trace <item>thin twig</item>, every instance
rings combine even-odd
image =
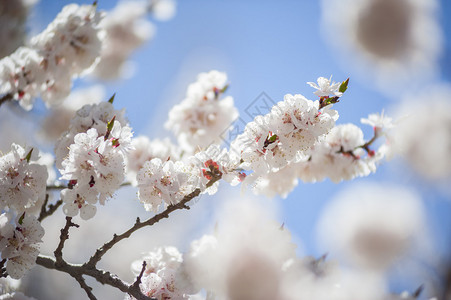
[[[86,283],[84,278],[81,275],[79,276],[74,277],[76,281],[80,284],[80,287],[85,291],[87,295],[90,300],[98,300],[92,292],[92,287],[88,286]]]
[[[129,289],[132,293],[141,292],[140,288],[141,280],[143,276],[144,272],[146,269],[147,265],[146,261],[143,261],[142,266],[142,268],[134,283],[131,285]]]
[[[4,103],[13,99],[13,95],[11,94],[5,94],[4,96],[0,98],[0,106]]]
[[[38,221],[41,222],[47,217],[51,215],[61,206],[63,202],[60,198],[55,204],[51,204],[48,206],[48,210],[46,207],[48,202],[48,198],[49,196],[47,193],[46,198],[41,208],[40,214],[38,218]]]
[[[198,188],[191,193],[187,195],[178,203],[170,205],[162,212],[150,218],[143,222],[141,222],[139,218],[137,218],[134,225],[129,229],[125,232],[119,235],[114,234],[112,239],[96,250],[96,252],[85,265],[89,268],[95,268],[96,265],[107,252],[116,244],[122,240],[128,238],[133,233],[139,229],[147,226],[151,226],[163,219],[168,218],[170,213],[179,209],[190,209],[190,207],[186,205],[189,201],[198,196],[202,191]],[[208,188],[211,186],[222,177],[222,174],[214,177],[207,183],[206,188]]]
[[[76,224],[72,223],[72,217],[66,217],[66,225],[61,230],[60,241],[57,248],[54,252],[55,258],[39,255],[37,258],[36,263],[46,268],[60,271],[68,274],[77,280],[82,288],[83,288],[91,299],[95,299],[90,287],[86,285],[83,275],[86,275],[95,278],[99,283],[109,285],[129,294],[138,300],[153,300],[142,293],[139,286],[147,264],[144,261],[142,269],[136,280],[133,284],[129,284],[107,271],[97,269],[96,265],[107,252],[117,243],[123,239],[127,238],[134,232],[141,228],[155,224],[164,218],[168,218],[170,213],[179,209],[189,209],[188,202],[194,198],[200,195],[201,191],[199,188],[187,195],[177,204],[170,205],[162,212],[147,220],[142,223],[138,217],[135,223],[129,230],[120,235],[114,235],[112,240],[104,244],[101,248],[97,249],[95,253],[88,262],[82,265],[70,264],[64,260],[62,252],[65,242],[69,237],[69,231],[70,227],[80,227]],[[218,174],[207,183],[206,188],[210,187],[222,177],[222,174]]]
[[[6,267],[5,266],[7,260],[6,258],[0,261],[0,278],[5,277],[5,279],[8,275],[6,271]]]
[[[57,263],[64,263],[62,251],[64,246],[65,241],[69,238],[69,231],[70,227],[78,227],[80,226],[76,224],[71,221],[73,217],[66,217],[66,225],[61,229],[60,240],[58,245],[54,253],[56,260]]]
[[[69,187],[66,185],[62,185],[64,184],[59,185],[55,184],[56,185],[47,185],[46,188],[48,190],[61,190]],[[129,186],[132,184],[129,182],[125,182],[121,184],[120,187]]]

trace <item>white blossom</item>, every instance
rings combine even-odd
[[[222,219],[214,236],[205,236],[199,240],[192,243],[189,251],[185,256],[186,269],[195,286],[202,287],[213,292],[221,298],[228,299],[286,299],[284,284],[285,274],[282,267],[286,262],[295,257],[295,246],[291,242],[291,236],[286,229],[281,229],[279,224],[268,219],[268,214],[258,207],[247,202],[240,202],[241,205],[231,205],[224,212]]]
[[[180,161],[175,162],[171,161],[162,162],[159,158],[155,158],[150,161],[146,161],[141,169],[138,173],[137,178],[139,191],[138,196],[147,211],[152,211],[156,212],[162,203],[166,205],[176,204],[186,196],[195,190],[199,186],[198,169],[191,165]]]
[[[164,161],[171,160],[176,161],[180,156],[180,152],[175,145],[172,144],[169,139],[162,139],[164,140],[156,139],[150,140],[145,136],[138,136],[132,139],[131,144],[135,148],[127,153],[126,168],[126,173],[127,180],[135,186],[138,184],[136,178],[138,172],[143,166],[146,161],[150,161],[154,158],[158,158]]]
[[[317,80],[318,85],[313,82],[307,82],[307,84],[316,89],[318,90],[313,93],[316,95],[320,97],[336,96],[340,97],[343,93],[339,92],[338,90],[341,84],[341,82],[336,83],[331,81],[332,77],[329,79],[323,77],[319,77]]]
[[[225,131],[229,129],[230,125],[238,116],[238,112],[234,104],[233,98],[229,96],[222,99],[221,98],[227,87],[227,74],[216,71],[211,71],[208,73],[200,73],[196,82],[191,84],[187,89],[186,98],[179,104],[174,106],[169,113],[169,118],[165,125],[165,127],[173,132],[177,137],[179,143],[182,148],[192,154],[197,147],[204,148],[213,143],[219,144],[222,142],[221,136]]]
[[[9,56],[4,58],[0,62],[0,93],[4,95],[11,95],[24,109],[31,110],[34,98],[40,95],[47,105],[57,104],[70,93],[72,77],[78,75],[93,64],[100,52],[101,42],[99,36],[99,30],[98,26],[101,16],[94,5],[79,6],[75,4],[66,6],[48,26],[43,32],[31,39],[29,47],[21,47]]]
[[[188,160],[198,168],[199,173],[198,174],[200,187],[203,191],[209,181],[219,177],[229,183],[233,186],[238,184],[244,180],[246,176],[246,174],[240,171],[238,167],[240,163],[235,157],[231,157],[226,149],[221,147],[217,144],[213,144],[203,151],[197,153]],[[205,191],[211,195],[216,193],[219,182],[217,182]]]
[[[168,299],[178,300],[179,299],[189,299],[187,293],[192,293],[192,288],[189,287],[190,283],[185,283],[183,277],[183,270],[182,266],[183,260],[182,254],[174,247],[158,247],[144,256],[141,260],[135,261],[132,265],[132,270],[135,275],[137,275],[141,272],[143,261],[146,261],[146,268],[143,274],[141,288],[142,292],[149,297],[155,298],[159,300]],[[136,299],[128,295],[127,294],[126,299]]]
[[[247,124],[244,130],[243,134],[239,135],[236,140],[232,142],[231,149],[234,153],[238,154],[243,162],[242,167],[248,170],[252,170],[259,175],[265,174],[272,171],[276,171],[282,168],[292,161],[296,161],[296,157],[308,150],[318,141],[319,137],[329,132],[333,127],[338,116],[337,112],[326,106],[321,112],[318,110],[320,102],[308,100],[301,95],[293,95],[287,94],[282,101],[272,108],[271,112],[263,116],[257,116],[254,121]]]
[[[437,16],[439,1],[435,0],[400,0],[396,1],[388,0],[322,0],[322,23],[326,38],[332,46],[342,51],[346,59],[344,65],[349,68],[353,64],[364,75],[373,80],[373,84],[384,90],[391,89],[398,94],[400,86],[408,88],[413,85],[412,80],[428,78],[438,69],[438,61],[442,47],[442,34]]]
[[[115,110],[112,104],[108,102],[102,102],[98,104],[85,105],[76,112],[75,116],[71,120],[69,128],[56,143],[55,145],[56,167],[60,169],[62,168],[61,162],[68,156],[68,148],[74,141],[74,136],[79,133],[86,133],[90,128],[95,128],[100,136],[106,135],[107,125],[115,116],[115,121],[117,121],[123,126],[128,125],[128,122],[124,115],[126,110]]]
[[[328,205],[320,219],[319,231],[322,242],[332,251],[340,255],[353,264],[362,268],[377,270],[385,270],[398,260],[404,255],[418,251],[422,251],[420,245],[426,243],[425,236],[425,219],[421,202],[417,195],[411,191],[400,187],[378,184],[364,184],[351,187],[342,193]]]
[[[0,248],[2,259],[7,259],[6,268],[7,273],[14,279],[19,279],[29,270],[35,265],[36,258],[39,253],[38,244],[41,240],[44,234],[44,230],[37,219],[33,216],[27,215],[18,216],[13,224],[9,223],[10,216],[3,214],[0,217]]]
[[[381,114],[375,113],[377,114],[371,114],[366,118],[361,118],[361,122],[362,124],[366,124],[372,126],[374,129],[375,135],[378,136],[385,130],[391,129],[395,127],[391,118],[384,115],[384,111],[383,110]]]
[[[377,164],[383,157],[383,153],[368,149],[369,153],[361,147],[365,144],[362,129],[352,124],[343,124],[335,127],[318,143],[312,148],[307,159],[305,159],[297,164],[299,178],[306,182],[311,182],[320,181],[326,178],[330,178],[334,182],[339,182],[343,180],[349,180],[358,177],[368,176],[371,173],[376,171]]]
[[[88,129],[87,133],[80,133],[74,136],[74,144],[70,145],[68,157],[62,162],[61,175],[61,179],[69,180],[69,188],[62,191],[62,198],[64,202],[63,211],[69,216],[76,216],[80,210],[80,216],[84,219],[88,219],[94,216],[96,211],[94,204],[98,201],[103,205],[106,199],[111,197],[119,187],[123,181],[125,176],[125,151],[130,148],[131,138],[131,129],[127,126],[122,127],[119,121],[114,121],[111,131],[104,134],[109,133],[109,137],[98,134],[95,128]]]
[[[398,111],[400,121],[394,133],[393,140],[391,145],[395,152],[400,153],[415,170],[426,179],[433,180],[441,180],[445,181],[449,179],[451,175],[451,158],[449,154],[451,147],[451,119],[450,112],[451,106],[448,100],[451,90],[450,86],[433,86],[413,95],[406,96]]]
[[[124,68],[129,57],[134,50],[153,37],[155,29],[153,25],[145,19],[147,11],[147,5],[146,1],[120,1],[114,9],[107,14],[100,24],[103,29],[105,35],[99,62],[92,71],[94,75],[102,79],[115,79],[124,75]]]
[[[29,148],[25,149],[18,145],[12,143],[10,152],[0,157],[0,206],[2,210],[9,208],[13,209],[20,213],[36,205],[37,202],[45,198],[46,187],[46,183],[48,176],[47,167],[34,162],[37,158],[38,154],[38,150]],[[31,157],[27,158],[31,150]]]
[[[154,18],[155,18],[160,21],[165,21],[169,20],[173,18],[176,12],[176,1],[174,0],[150,0],[150,10]]]
[[[298,185],[298,172],[297,168],[298,164],[294,163],[286,166],[274,172],[270,172],[266,174],[259,177],[253,184],[253,192],[258,195],[262,194],[270,198],[280,195],[282,198],[286,198],[291,191]]]
[[[97,104],[105,98],[105,91],[103,86],[99,85],[95,85],[87,88],[79,89],[74,91],[64,100],[62,105],[51,107],[47,115],[43,120],[41,124],[40,137],[42,137],[49,141],[53,142],[60,138],[65,131],[69,130],[71,120],[75,115],[77,110],[88,104]]]
[[[98,25],[102,17],[100,13],[96,11],[96,5],[84,5],[70,4],[65,6],[62,10],[43,32],[36,36],[31,41],[31,46],[42,54],[45,60],[44,63],[50,72],[54,72],[60,76],[58,68],[67,68],[71,74],[79,74],[85,69],[91,66],[100,53],[101,41],[98,35],[99,31]]]
[[[43,58],[36,50],[25,47],[20,47],[12,54],[0,60],[0,94],[11,94],[14,99],[17,100],[22,107],[27,110],[31,109],[33,105],[33,100],[39,93],[44,80],[45,80],[45,70],[42,68],[41,63]]]

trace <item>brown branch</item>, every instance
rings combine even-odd
[[[6,278],[8,275],[6,271],[6,267],[5,266],[7,260],[6,258],[0,261],[0,278]]]
[[[129,287],[130,292],[135,293],[141,293],[140,287],[141,281],[142,278],[147,265],[146,261],[143,261],[142,266],[142,268],[134,283]]]
[[[80,275],[81,276],[74,277],[75,279],[79,284],[82,289],[85,290],[85,291],[87,295],[90,300],[98,300],[92,292],[92,287],[88,286],[86,283],[84,278]]]
[[[46,188],[48,190],[61,190],[69,187],[66,185],[62,185],[64,184],[59,185],[55,184],[56,185],[47,185]],[[125,182],[121,184],[120,187],[126,186],[130,186],[132,184],[129,182]]]
[[[122,240],[127,238],[131,236],[131,234],[140,229],[147,226],[151,226],[163,219],[168,218],[170,213],[179,209],[189,209],[190,207],[186,205],[189,201],[198,196],[202,191],[198,188],[191,193],[187,195],[178,203],[169,205],[164,211],[150,218],[143,222],[138,218],[136,220],[134,225],[129,229],[125,232],[119,235],[114,234],[112,239],[96,250],[96,252],[85,265],[89,268],[95,268],[96,265],[107,252],[116,244]],[[214,177],[207,183],[206,188],[210,187],[222,177],[222,173],[216,177]]]
[[[115,275],[101,269],[97,269],[96,265],[107,252],[117,243],[123,239],[127,238],[134,232],[141,228],[152,225],[160,221],[161,219],[168,218],[170,213],[179,209],[189,209],[188,202],[201,194],[201,190],[198,188],[191,193],[185,196],[179,203],[170,205],[162,212],[143,222],[138,218],[133,226],[121,235],[114,234],[113,239],[106,243],[96,251],[94,255],[90,258],[88,262],[82,265],[78,265],[69,263],[64,260],[62,251],[64,246],[65,241],[69,238],[69,231],[70,227],[80,227],[76,224],[72,223],[72,217],[66,217],[66,225],[61,230],[60,241],[54,253],[55,258],[39,255],[37,258],[36,263],[46,268],[60,271],[68,274],[74,278],[85,291],[91,300],[96,299],[92,292],[92,288],[87,285],[82,275],[90,276],[102,284],[111,286],[119,290],[132,296],[138,300],[154,300],[141,293],[140,286],[142,277],[146,268],[146,261],[143,262],[142,270],[133,284],[129,284],[123,281]],[[207,183],[206,188],[210,187],[222,177],[222,174],[218,174]]]
[[[63,202],[61,199],[59,200],[54,204],[50,204],[48,207],[48,209],[46,208],[48,201],[49,196],[50,195],[46,194],[46,198],[41,208],[40,215],[39,213],[38,221],[41,222],[47,217],[51,215],[61,206]]]
[[[62,251],[64,246],[65,241],[69,238],[69,231],[70,227],[78,227],[80,226],[72,222],[72,217],[66,217],[66,225],[61,229],[60,240],[58,245],[55,251],[54,252],[55,257],[58,264],[63,264],[64,262]]]
[[[0,106],[4,103],[13,99],[13,94],[7,93],[9,94],[6,94],[2,97],[0,99]]]
[[[370,146],[382,135],[378,134],[375,134],[370,140],[366,142],[362,145],[356,146],[354,149],[345,151],[344,150],[343,146],[341,146],[340,150],[339,150],[335,153],[340,153],[352,156],[354,159],[358,159],[359,157],[354,154],[354,151],[360,148],[365,150],[367,153],[367,154],[371,156],[374,155],[374,151],[373,151],[368,147]]]
[[[153,300],[146,296],[139,290],[135,290],[131,285],[124,282],[115,275],[112,274],[103,270],[87,268],[86,266],[82,265],[77,265],[68,263],[63,260],[62,262],[58,262],[53,258],[41,255],[38,255],[36,262],[37,264],[46,268],[60,271],[66,273],[75,278],[85,275],[92,277],[102,284],[111,286],[118,289],[123,292],[131,295],[138,300]]]

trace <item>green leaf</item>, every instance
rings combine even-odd
[[[26,156],[25,158],[29,164],[33,150],[33,147]]]
[[[109,103],[113,104],[115,97],[116,93],[114,93],[108,101]]]
[[[108,122],[107,127],[107,131],[110,132],[112,131],[114,124],[114,123],[116,116],[115,116]]]
[[[229,87],[229,85],[228,84],[224,86],[220,91],[221,93],[225,93]]]
[[[279,137],[276,135],[274,135],[269,138],[269,142],[272,142],[270,143],[277,141],[275,140]]]
[[[108,122],[107,127],[107,131],[104,137],[105,142],[108,139],[111,132],[113,128],[114,124],[114,123],[116,116],[115,116]]]
[[[349,78],[348,78],[344,81],[343,81],[339,88],[339,92],[344,93],[347,89],[348,88]]]
[[[23,222],[25,215],[25,211],[21,216],[18,221],[18,222],[21,226],[23,223]]]

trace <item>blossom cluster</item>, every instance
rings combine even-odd
[[[289,94],[284,96],[284,101],[282,101],[272,108],[271,112],[263,116],[257,116],[254,121],[247,124],[242,134],[238,136],[231,146],[232,150],[239,154],[243,162],[242,167],[248,170],[252,170],[258,174],[263,174],[280,169],[289,163],[296,160],[299,153],[307,151],[317,142],[319,137],[329,132],[333,127],[338,116],[337,111],[326,108],[321,112],[319,110],[319,101],[314,102],[305,98],[301,95],[291,95]]]
[[[155,29],[152,24],[145,19],[148,4],[144,1],[122,1],[111,11],[107,15],[100,23],[105,35],[99,61],[92,72],[97,77],[104,79],[114,79],[120,77],[124,72],[124,64],[133,51],[151,38],[154,34]]]
[[[415,171],[424,178],[431,181],[447,183],[451,175],[451,160],[449,154],[451,147],[451,118],[449,112],[451,108],[448,98],[451,92],[451,87],[447,85],[440,85],[422,91],[413,95],[408,95],[400,106],[398,114],[399,124],[395,130],[394,138],[392,140],[395,149],[394,152],[401,154]]]
[[[46,183],[48,176],[47,167],[34,162],[38,159],[38,151],[33,148],[25,149],[18,145],[14,144],[11,147],[11,151],[0,157],[0,209],[3,211],[7,209],[13,209],[19,214],[34,207],[38,201],[45,198],[46,188]]]
[[[205,234],[200,238],[191,242],[189,249],[183,254],[174,247],[157,247],[132,264],[132,271],[136,276],[144,270],[140,288],[145,295],[157,299],[205,299],[205,293],[219,299],[357,299],[379,300],[384,299],[415,299],[412,293],[404,292],[398,295],[388,293],[380,273],[367,273],[362,270],[385,270],[407,255],[412,254],[411,247],[420,241],[423,218],[421,206],[413,193],[398,188],[382,189],[377,186],[358,187],[359,195],[363,195],[363,202],[352,190],[345,196],[334,202],[321,219],[327,223],[324,238],[331,242],[333,249],[346,253],[349,258],[356,259],[359,264],[342,268],[338,262],[330,259],[326,255],[316,258],[309,256],[299,256],[289,230],[273,220],[272,214],[268,208],[264,208],[249,199],[230,200],[222,209],[213,234]],[[337,213],[341,217],[342,213],[350,218],[338,218],[343,230],[336,232]],[[388,196],[381,203],[380,195]],[[124,299],[134,299],[129,294]],[[349,209],[355,206],[361,210]],[[143,270],[143,260],[147,264]]]
[[[140,287],[143,294],[149,297],[157,299],[171,299],[175,300],[188,299],[187,294],[193,294],[193,288],[187,277],[184,273],[183,266],[183,257],[176,247],[158,247],[144,256],[141,260],[135,261],[132,265],[132,271],[137,275],[141,272],[143,260],[146,262],[146,267],[143,274]],[[136,299],[129,295],[126,295],[125,299],[127,300]]]
[[[334,122],[338,117],[335,111],[329,119],[328,131],[309,139],[301,138],[302,142],[310,141],[308,145],[303,147],[299,143],[294,147],[295,151],[288,155],[277,148],[285,149],[283,145],[279,145],[279,136],[271,131],[268,135],[261,151],[250,152],[257,158],[252,161],[255,167],[249,169],[257,172],[253,184],[253,191],[258,194],[264,194],[270,197],[278,195],[285,197],[297,186],[299,179],[305,182],[312,182],[321,181],[327,178],[334,182],[367,176],[371,173],[376,171],[377,165],[391,149],[387,144],[383,144],[375,150],[371,149],[373,141],[386,134],[389,129],[393,128],[392,119],[381,114],[371,114],[368,119],[362,119],[362,123],[374,126],[374,137],[368,141],[364,140],[362,131],[358,126],[351,124],[343,124],[335,126]],[[320,77],[317,84],[309,82],[308,84],[316,89],[315,94],[324,102],[330,100],[329,96],[341,97],[343,93],[338,91],[340,84],[332,83],[330,79]],[[273,144],[277,145],[276,151],[267,158],[266,150]],[[326,106],[319,115],[323,115],[331,110]],[[247,145],[255,146],[255,142],[248,138]],[[261,137],[269,128],[263,127]],[[247,139],[243,134],[235,143],[239,142],[239,139]],[[242,146],[242,153],[250,150]],[[259,140],[259,135],[254,135],[255,141]],[[242,154],[242,158],[246,164],[246,156]],[[258,130],[263,126],[253,126]],[[261,118],[255,118],[261,123]],[[303,136],[308,136],[303,130]]]
[[[33,148],[25,149],[18,145],[14,144],[11,147],[11,151],[0,157],[0,207],[3,212],[8,211],[0,216],[0,251],[3,259],[6,260],[6,271],[12,278],[19,279],[30,269],[35,265],[35,261],[39,252],[38,248],[38,244],[44,234],[44,230],[35,216],[31,214],[40,209],[41,203],[46,198],[46,186],[48,175],[47,167],[38,163],[38,151]]]
[[[40,34],[32,38],[28,47],[21,47],[9,56],[4,58],[0,62],[0,94],[7,95],[18,101],[23,108],[29,111],[32,107],[34,98],[40,95],[47,105],[57,104],[70,93],[73,77],[80,74],[94,63],[101,50],[100,29],[98,25],[102,16],[96,9],[96,5],[82,5],[71,4],[64,7],[51,24]]]
[[[167,160],[177,161],[181,156],[180,151],[176,145],[172,144],[168,138],[162,140],[158,139],[150,140],[147,136],[141,135],[132,139],[133,150],[129,151],[127,155],[126,170],[126,175],[127,179],[132,185],[137,186],[138,183],[136,178],[139,171],[144,165],[146,161],[149,161],[155,158],[159,158],[162,161],[169,161]]]
[[[79,109],[78,109],[70,122],[69,128],[62,135],[55,144],[56,167],[60,169],[62,168],[62,161],[68,156],[68,148],[74,141],[74,137],[79,133],[86,133],[89,129],[94,128],[99,135],[105,135],[107,131],[107,125],[114,117],[116,121],[120,122],[121,126],[125,126],[129,124],[125,116],[125,110],[115,110],[112,104],[108,102],[102,102],[98,104],[85,105]]]
[[[39,255],[38,243],[42,242],[41,239],[44,234],[44,230],[38,220],[32,215],[24,214],[17,216],[12,225],[10,222],[11,216],[5,213],[0,216],[0,248],[2,259],[7,259],[6,268],[8,275],[15,279],[19,279],[30,269],[34,266],[38,253]]]
[[[169,205],[178,203],[185,197],[197,189],[202,193],[208,193],[211,195],[217,192],[219,182],[209,183],[214,180],[223,179],[234,186],[245,179],[246,175],[237,168],[239,162],[233,160],[230,156],[228,151],[213,143],[208,149],[199,152],[182,160],[176,161],[169,160],[163,161],[159,158],[156,158],[146,161],[137,174],[136,179],[139,189],[138,196],[146,209],[152,211],[157,211],[161,204]]]
[[[139,189],[138,196],[140,200],[144,205],[145,209],[149,211],[157,211],[163,200],[166,205],[176,204],[186,196],[195,190],[198,186],[199,181],[192,166],[181,161],[174,162],[168,161],[162,162],[159,158],[155,158],[150,161],[145,162],[143,166],[137,175],[138,187]]]
[[[181,148],[187,152],[192,153],[199,147],[203,149],[214,143],[221,144],[221,134],[230,128],[230,124],[238,117],[238,112],[234,104],[233,98],[229,96],[222,98],[228,87],[226,74],[218,71],[213,70],[207,73],[200,73],[196,82],[189,85],[186,93],[186,97],[181,103],[174,106],[169,113],[169,117],[165,127],[173,132],[176,136]]]
[[[61,195],[64,202],[63,210],[65,214],[72,217],[80,213],[81,218],[86,219],[92,218],[96,212],[95,203],[99,202],[103,205],[108,198],[116,191],[124,180],[125,168],[125,152],[130,148],[132,132],[130,127],[126,126],[122,127],[120,122],[113,119],[107,125],[107,131],[104,135],[100,135],[95,128],[91,128],[85,133],[79,133],[74,136],[74,143],[70,145],[68,157],[62,162],[61,175],[61,179],[70,181],[67,189],[62,190]]]

